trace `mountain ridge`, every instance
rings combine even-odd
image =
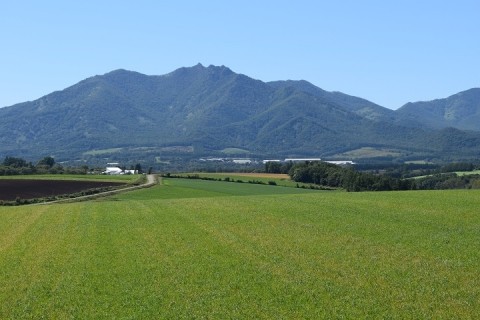
[[[444,98],[427,101],[408,103],[396,110],[397,114],[404,119],[411,119],[420,116],[423,122],[427,125],[433,128],[437,128],[452,127],[463,130],[469,130],[480,131],[480,88],[472,88]]]
[[[476,157],[479,153],[475,143],[480,143],[480,133],[467,133],[457,128],[458,131],[440,131],[448,127],[424,126],[418,117],[412,117],[407,111],[396,112],[361,98],[323,90],[304,80],[263,82],[234,72],[227,67],[198,64],[192,67],[182,67],[164,75],[149,76],[133,71],[120,69],[85,79],[63,90],[53,92],[36,100],[0,109],[0,155],[21,155],[38,158],[45,155],[55,155],[64,160],[82,159],[93,150],[152,148],[158,150],[171,146],[192,146],[193,156],[215,154],[225,148],[241,148],[258,155],[284,155],[295,156],[310,155],[333,156],[342,152],[368,147],[399,150],[405,159],[431,157],[448,158],[456,155],[458,149],[464,157]],[[455,148],[457,141],[463,141],[460,148]],[[455,140],[449,141],[449,134],[455,135]],[[476,101],[474,96],[466,100]]]

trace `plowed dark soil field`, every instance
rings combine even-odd
[[[125,183],[90,181],[79,181],[57,180],[33,180],[13,179],[4,180],[0,179],[0,200],[4,200],[8,201],[15,200],[17,197],[23,199],[30,199],[61,195],[70,194],[96,188],[110,187],[123,185]]]

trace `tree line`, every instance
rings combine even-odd
[[[60,164],[55,162],[54,158],[50,156],[44,157],[35,164],[28,162],[24,159],[10,156],[6,156],[2,162],[0,162],[0,176],[20,175],[41,174],[82,174],[93,173],[100,174],[105,170],[104,168],[100,169],[100,168],[90,170],[88,166],[84,165],[76,167],[70,166],[63,166]],[[129,170],[134,170],[140,173],[144,173],[141,164],[137,163],[135,166],[131,165]],[[150,167],[148,170],[149,175],[154,170]],[[124,165],[120,168],[123,170],[127,169]]]
[[[88,166],[74,167],[64,167],[60,164],[56,163],[53,157],[49,156],[45,157],[40,160],[35,164],[31,162],[27,162],[25,159],[11,156],[6,156],[0,164],[0,176],[20,175],[41,174],[86,174],[88,171]]]
[[[468,188],[480,188],[480,175],[459,176],[454,173],[446,174],[442,174],[438,173],[433,175],[417,179],[409,179],[393,177],[385,174],[377,174],[369,172],[360,172],[351,166],[345,167],[323,162],[308,162],[300,164],[296,164],[291,167],[288,173],[293,181],[297,182],[308,183],[336,188],[341,188],[350,191],[382,191],[407,190],[457,189]],[[450,165],[451,168],[475,169],[473,166],[457,165]],[[443,170],[438,171],[443,172]]]

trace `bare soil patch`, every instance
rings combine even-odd
[[[0,178],[0,200],[11,201],[18,198],[23,199],[32,199],[71,194],[92,189],[119,186],[126,184],[124,183],[114,182],[92,181],[52,180],[31,180],[15,179],[1,180]]]

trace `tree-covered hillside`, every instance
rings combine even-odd
[[[188,68],[181,68],[163,76],[149,76],[127,70],[119,70],[86,79],[66,89],[49,94],[37,100],[0,109],[0,156],[11,155],[34,159],[49,155],[61,161],[89,158],[93,155],[108,159],[112,154],[139,159],[147,150],[154,157],[157,150],[166,150],[179,156],[202,156],[216,154],[227,148],[237,148],[258,156],[316,156],[327,157],[368,147],[378,150],[394,149],[395,153],[406,159],[468,157],[479,157],[480,133],[468,133],[458,130],[453,133],[426,128],[417,121],[400,121],[397,112],[384,108],[366,100],[336,92],[327,92],[305,81],[282,81],[265,83],[234,72],[226,67],[198,65]]]
[[[407,120],[415,120],[422,123],[426,126],[434,128],[438,128],[453,127],[462,130],[469,130],[480,131],[480,88],[475,88],[461,92],[444,99],[439,99],[431,101],[408,103],[396,111],[400,119]]]

